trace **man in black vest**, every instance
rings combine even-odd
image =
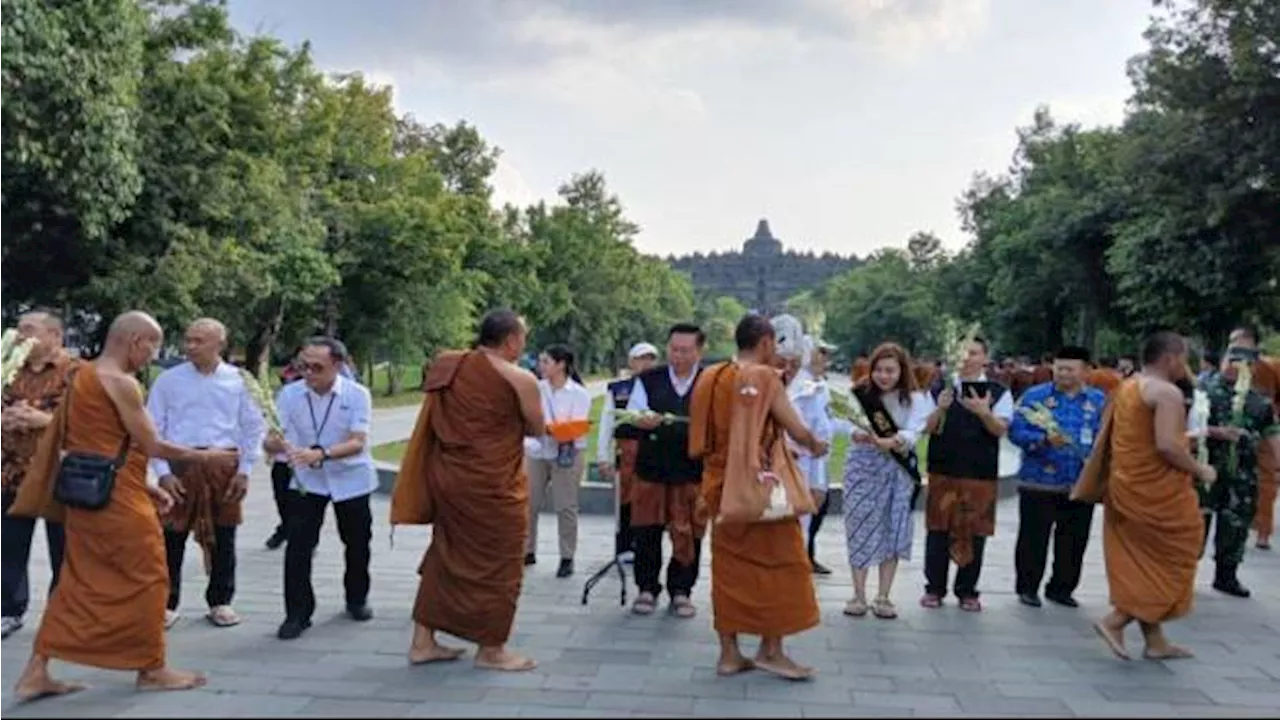
[[[640,592],[632,608],[635,614],[646,615],[653,613],[662,587],[658,580],[662,562],[662,534],[665,527],[672,540],[673,554],[667,567],[667,589],[671,597],[670,612],[677,617],[690,618],[697,614],[690,597],[699,569],[701,541],[705,530],[705,518],[698,511],[702,465],[688,456],[689,405],[706,336],[696,324],[676,324],[668,332],[667,363],[638,375],[628,401],[627,411],[653,413],[636,422],[640,432],[631,497],[631,517],[634,536],[636,582]]]
[[[615,537],[615,555],[626,561],[634,560],[634,546],[632,533],[630,496],[639,439],[643,432],[633,425],[616,423],[614,412],[626,409],[637,376],[652,367],[658,361],[658,349],[649,343],[641,342],[633,346],[628,353],[628,377],[607,384],[608,396],[613,405],[601,414],[597,442],[597,469],[602,479],[614,478],[617,485],[618,501],[617,531]]]
[[[926,516],[927,534],[925,556],[926,589],[920,605],[937,609],[946,595],[950,561],[954,561],[958,567],[953,589],[963,611],[980,612],[982,608],[977,590],[986,538],[994,533],[999,470],[1000,438],[1006,433],[1014,411],[1011,395],[1003,385],[989,381],[983,371],[989,357],[986,341],[975,337],[956,376],[934,394],[938,406],[928,419],[928,486]]]

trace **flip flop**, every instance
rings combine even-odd
[[[642,593],[633,603],[631,610],[633,614],[644,616],[650,615],[654,613],[656,609],[656,599],[647,593]]]
[[[673,616],[684,619],[690,619],[696,616],[697,610],[689,598],[684,596],[677,596],[672,599],[670,604],[669,611]]]
[[[1149,649],[1143,651],[1143,658],[1152,661],[1160,661],[1190,659],[1195,658],[1194,653],[1187,649],[1176,645],[1169,645],[1168,654],[1161,655],[1152,653]]]
[[[241,618],[228,606],[219,606],[211,609],[207,614],[206,617],[210,623],[217,627],[232,627],[241,623]]]
[[[1094,623],[1093,628],[1096,634],[1103,640],[1114,655],[1121,660],[1130,660],[1131,658],[1124,648],[1101,623]]]

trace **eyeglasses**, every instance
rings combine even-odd
[[[301,371],[307,374],[318,374],[323,372],[328,368],[324,364],[316,363],[299,363]]]

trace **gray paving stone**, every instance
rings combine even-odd
[[[1010,715],[1274,717],[1280,695],[1280,554],[1249,553],[1240,573],[1255,595],[1243,602],[1208,590],[1213,565],[1202,566],[1194,614],[1169,626],[1169,637],[1194,649],[1198,658],[1177,664],[1114,661],[1091,631],[1089,622],[1106,611],[1106,587],[1099,539],[1088,550],[1078,611],[1048,606],[1037,612],[1019,606],[1011,590],[1016,503],[1003,502],[983,573],[984,614],[960,613],[952,600],[937,612],[918,608],[920,559],[904,564],[893,596],[902,616],[893,622],[848,619],[839,612],[851,593],[840,522],[829,523],[819,541],[819,557],[838,573],[814,579],[823,614],[823,626],[787,641],[790,653],[819,671],[813,683],[791,684],[758,672],[722,679],[713,672],[719,646],[711,626],[708,555],[694,599],[702,614],[688,623],[664,615],[636,618],[617,605],[616,579],[605,580],[585,608],[579,602],[584,573],[604,561],[613,537],[609,518],[583,516],[578,576],[568,581],[554,579],[553,562],[544,562],[527,572],[512,641],[514,649],[531,654],[541,665],[531,674],[477,671],[471,664],[475,646],[452,639],[469,652],[459,663],[410,668],[404,656],[413,631],[410,612],[418,584],[417,567],[430,535],[429,528],[400,528],[389,545],[386,498],[375,498],[372,603],[378,616],[369,623],[355,623],[341,616],[342,547],[331,524],[324,531],[313,570],[319,605],[314,627],[296,641],[284,643],[273,636],[281,619],[281,554],[260,548],[276,522],[266,474],[255,473],[241,533],[237,607],[246,619],[237,629],[215,629],[199,616],[206,577],[193,550],[184,569],[184,621],[167,635],[172,663],[208,671],[211,684],[201,692],[137,695],[132,676],[55,663],[57,674],[95,686],[81,695],[15,707],[10,696],[40,620],[48,579],[43,535],[36,533],[31,571],[33,607],[26,628],[4,642],[0,676],[0,711],[6,717],[192,717],[237,716],[314,717],[334,714],[421,717],[777,716],[784,717],[962,716]],[[539,557],[555,558],[555,516],[544,514]],[[757,639],[743,639],[744,652],[756,652]],[[1141,642],[1135,628],[1127,640],[1136,652]]]

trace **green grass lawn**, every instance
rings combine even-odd
[[[828,478],[831,487],[842,487],[843,467],[848,448],[849,440],[848,436],[839,436],[834,439],[828,462]],[[599,395],[593,401],[589,418],[594,426],[588,437],[587,458],[589,464],[594,462],[596,456],[597,440],[596,429],[605,398]],[[394,463],[398,463],[402,457],[406,445],[406,441],[398,441],[373,447],[373,452],[375,459]],[[928,437],[922,437],[917,446],[917,452],[920,459],[920,468],[923,475],[927,453]]]

